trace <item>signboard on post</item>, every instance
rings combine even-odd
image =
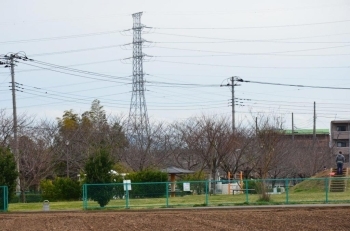
[[[131,189],[131,180],[123,180],[124,187],[124,191],[128,190],[129,192]]]
[[[183,191],[191,191],[190,188],[190,183],[186,182],[184,183],[183,184]]]

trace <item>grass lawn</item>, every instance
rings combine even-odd
[[[131,198],[128,202],[124,199],[112,199],[104,208],[111,209],[124,209],[127,207],[131,209],[154,208],[179,207],[217,206],[223,206],[271,204],[302,204],[329,203],[333,204],[340,203],[350,203],[350,178],[346,182],[346,188],[345,192],[326,192],[329,187],[325,178],[310,178],[292,187],[286,192],[278,194],[270,194],[270,202],[259,201],[260,194],[250,194],[224,195],[220,194],[214,195],[189,195],[172,197],[154,198]],[[83,210],[83,201],[70,201],[68,202],[50,202],[50,211],[71,210]],[[8,208],[10,212],[21,211],[43,211],[43,203],[10,203]],[[87,209],[101,209],[97,202],[88,200],[85,204]]]
[[[145,198],[129,199],[128,204],[129,208],[133,209],[152,208],[181,207],[192,207],[205,206],[206,201],[207,200],[209,206],[231,206],[240,205],[279,204],[287,204],[286,193],[280,194],[270,194],[270,202],[258,202],[260,194],[249,194],[248,196],[244,194],[232,195],[208,195],[206,199],[206,195],[190,195],[165,198]],[[326,203],[326,192],[294,192],[288,194],[288,204],[304,204],[308,203],[312,204],[317,203]],[[83,201],[70,201],[68,202],[50,202],[50,211],[71,210],[83,210]],[[38,211],[43,211],[43,203],[9,203],[9,212]],[[349,192],[343,192],[339,193],[328,193],[328,203],[350,203],[350,196]],[[108,209],[126,209],[126,203],[125,199],[112,199],[105,208]],[[87,201],[87,209],[100,209],[99,205],[94,201]],[[248,197],[248,203],[246,201]]]
[[[8,207],[8,211],[11,212],[15,212],[34,211],[42,211],[43,209],[43,203],[10,203]],[[52,210],[56,211],[63,210],[82,210],[82,206],[83,202],[81,201],[70,201],[68,202],[50,202],[49,206],[51,211]]]

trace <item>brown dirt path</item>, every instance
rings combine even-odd
[[[62,231],[67,230],[71,231],[78,230],[96,230],[100,231],[123,230],[127,231],[140,230],[152,231],[161,230],[221,230],[219,231],[234,230],[245,231],[282,230],[286,231],[293,230],[315,230],[319,231],[328,230],[346,231],[350,230],[350,207],[303,207],[299,208],[277,208],[239,209],[235,208],[217,209],[157,210],[134,211],[136,210],[124,211],[54,212],[18,213],[6,213],[0,214],[0,231],[11,230],[22,231],[57,230]]]

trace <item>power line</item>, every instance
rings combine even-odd
[[[105,49],[117,47],[121,47],[121,45],[108,45],[110,46],[95,47],[79,49],[71,50],[62,51],[52,52],[42,53],[34,54],[30,55],[33,57],[38,56],[46,56],[51,55],[64,54],[80,52],[90,51],[95,50]],[[120,60],[122,59],[117,59]]]
[[[278,83],[262,82],[256,81],[242,80],[241,82],[251,83],[262,84],[269,85],[286,86],[296,87],[311,88],[331,89],[342,90],[350,90],[350,88],[341,87],[337,87],[321,86],[316,86],[304,85],[286,84]]]
[[[216,87],[219,85],[215,84],[201,84],[185,83],[180,83],[168,82],[152,81],[147,81],[147,83],[150,83],[156,85],[163,85],[172,87],[176,86],[187,87]]]
[[[296,66],[283,67],[279,66],[258,66],[238,65],[229,65],[215,64],[197,63],[181,62],[171,61],[157,60],[154,62],[160,62],[178,64],[191,65],[202,66],[221,67],[241,68],[267,69],[342,69],[349,68],[350,66],[315,66],[311,67],[305,66],[306,67]]]
[[[43,38],[30,39],[22,40],[18,40],[6,41],[0,42],[0,44],[7,44],[22,43],[35,42],[39,42],[55,40],[67,39],[76,38],[86,37],[102,35],[118,33],[119,33],[123,30],[116,30],[112,31],[108,31],[91,33],[83,34],[72,35],[64,36],[51,37]]]
[[[121,61],[121,59],[112,59],[110,60],[106,60],[93,62],[81,63],[76,64],[72,65],[64,66],[65,67],[70,67],[79,66],[95,64],[105,63],[110,62]],[[38,69],[21,70],[17,71],[18,72],[23,72],[40,71],[44,69],[40,68]],[[1,75],[7,74],[6,75],[8,74],[5,72],[0,72],[0,76]],[[128,76],[123,76],[126,77],[130,77]]]
[[[339,46],[326,47],[316,48],[312,48],[296,50],[279,51],[273,52],[252,53],[236,53],[224,51],[215,51],[196,49],[176,48],[176,47],[156,46],[155,47],[159,48],[175,50],[181,50],[198,52],[217,53],[223,54],[242,55],[273,55],[287,53],[299,52],[310,51],[320,50],[333,49],[346,47],[350,47],[350,45],[343,45]]]
[[[102,81],[118,83],[128,84],[130,83],[121,82],[113,80],[115,79],[128,80],[127,78],[101,74],[97,73],[79,70],[65,67],[61,66],[51,65],[47,65],[48,67],[44,67],[30,64],[26,63],[22,63],[31,66],[36,67],[47,70],[64,74],[81,77],[84,78],[97,80]],[[57,68],[62,69],[67,71],[71,71],[81,73],[95,76],[100,77],[107,78],[105,79],[90,77],[85,75],[81,75],[58,70],[52,69],[55,68]],[[53,67],[54,68],[51,68],[49,67]]]
[[[299,55],[289,54],[279,54],[259,53],[232,53],[234,54],[210,55],[165,55],[153,56],[151,57],[162,58],[187,58],[206,57],[222,57],[241,56],[276,56],[295,57],[320,57],[339,56],[349,56],[350,54],[350,53],[338,54],[318,54],[310,55],[302,54],[304,55],[297,54]]]
[[[222,28],[210,27],[154,27],[155,29],[172,30],[231,30],[250,29],[264,29],[275,28],[294,27],[308,26],[323,25],[328,24],[345,23],[350,22],[350,20],[339,20],[337,21],[320,22],[312,23],[295,24],[279,25],[261,26],[257,26],[237,27],[226,27]]]
[[[324,5],[317,4],[317,7],[313,6],[306,6],[287,8],[279,8],[257,9],[248,10],[244,9],[239,9],[227,11],[166,11],[160,12],[154,11],[150,11],[144,12],[148,14],[163,15],[167,15],[165,16],[174,15],[176,16],[181,15],[193,16],[202,15],[218,15],[229,14],[229,15],[241,13],[244,14],[251,13],[255,14],[259,13],[274,12],[282,11],[309,10],[313,10],[328,7],[326,8],[335,7],[348,7],[349,5],[345,3],[346,4],[333,5],[335,4],[322,4]]]
[[[344,42],[324,42],[292,41],[285,41],[288,40],[296,40],[314,38],[326,37],[342,35],[349,35],[350,33],[344,33],[332,34],[324,35],[312,36],[294,37],[288,38],[266,39],[236,39],[226,38],[216,37],[212,37],[193,35],[180,34],[168,33],[152,32],[155,34],[174,36],[178,37],[195,38],[213,40],[218,40],[220,41],[202,42],[195,41],[193,42],[185,42],[181,41],[171,42],[153,42],[156,43],[227,43],[240,42],[244,43],[245,42],[249,43],[253,42],[272,43],[303,43],[307,44],[312,43],[349,43],[348,41]]]

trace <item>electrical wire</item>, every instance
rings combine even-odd
[[[221,28],[213,27],[152,27],[156,29],[171,30],[232,30],[251,29],[262,29],[279,28],[296,27],[313,26],[329,24],[346,23],[350,22],[350,20],[344,20],[333,21],[323,22],[308,23],[298,24],[292,24],[280,25],[260,26],[256,26],[236,27],[225,27]]]
[[[313,48],[297,50],[280,51],[272,52],[251,53],[238,53],[223,51],[214,51],[208,50],[194,49],[178,48],[162,46],[156,46],[154,47],[165,49],[175,50],[188,51],[200,52],[213,53],[225,54],[238,55],[274,55],[286,53],[302,52],[307,51],[323,50],[330,49],[335,49],[339,48],[350,47],[350,45],[344,45],[340,46],[325,47],[317,48]]]
[[[91,51],[103,49],[115,48],[116,47],[120,47],[123,45],[108,45],[110,46],[94,47],[81,49],[69,50],[63,51],[51,52],[43,53],[33,54],[27,55],[31,57],[44,56],[53,55],[62,54],[66,54],[80,52]],[[121,60],[123,59],[119,59],[117,60]]]
[[[110,79],[127,79],[123,77],[115,77],[117,76],[111,77],[107,75],[98,74],[95,76],[102,77],[106,78],[108,79],[103,79],[99,78],[91,77],[85,75],[81,75],[73,73],[66,72],[58,70],[53,69],[51,68],[39,66],[27,63],[21,62],[23,64],[39,68],[47,70],[64,74],[80,77],[84,78],[91,79],[108,82],[119,83],[127,85],[131,84],[129,83],[121,82],[113,80]],[[85,73],[88,74],[87,72],[82,71],[81,73]],[[54,67],[54,66],[52,67],[57,68],[59,67]],[[78,70],[77,72],[80,73],[80,72]],[[95,74],[90,74],[93,75]],[[62,69],[64,69],[63,67]]]
[[[221,67],[240,68],[245,68],[264,69],[346,69],[350,67],[350,66],[314,66],[310,67],[306,66],[305,67],[299,66],[291,66],[287,67],[275,66],[258,66],[238,65],[230,65],[216,64],[196,63],[183,62],[169,61],[159,60],[155,60],[155,62],[171,63],[175,64],[192,65],[200,66],[217,67]]]
[[[242,82],[251,83],[262,84],[269,85],[286,86],[294,87],[309,88],[317,88],[326,89],[343,90],[350,90],[350,88],[340,87],[336,87],[322,86],[318,86],[300,85],[288,84],[276,83],[264,82],[256,81],[242,80]]]
[[[188,42],[186,41],[182,41],[160,42],[158,41],[152,42],[157,44],[170,43],[189,43],[193,44],[194,43],[293,43],[310,44],[314,43],[318,44],[319,43],[323,44],[336,43],[350,43],[347,41],[328,42],[308,41],[285,41],[288,40],[295,40],[306,39],[315,38],[326,37],[342,35],[349,35],[350,33],[342,33],[334,34],[322,35],[314,36],[292,37],[288,38],[266,39],[235,39],[229,38],[215,37],[211,37],[194,35],[178,34],[170,33],[154,32],[154,34],[155,34],[180,37],[193,38],[205,39],[212,40],[220,40],[218,41],[209,41],[211,42],[205,41],[206,42],[200,41],[201,42],[195,41]]]
[[[116,30],[112,31],[107,31],[91,33],[84,34],[80,34],[64,36],[51,37],[41,38],[32,39],[20,40],[4,41],[0,42],[0,44],[9,44],[22,43],[35,42],[39,42],[55,40],[68,39],[74,38],[78,38],[94,36],[111,34],[118,33],[122,32],[124,30]]]

